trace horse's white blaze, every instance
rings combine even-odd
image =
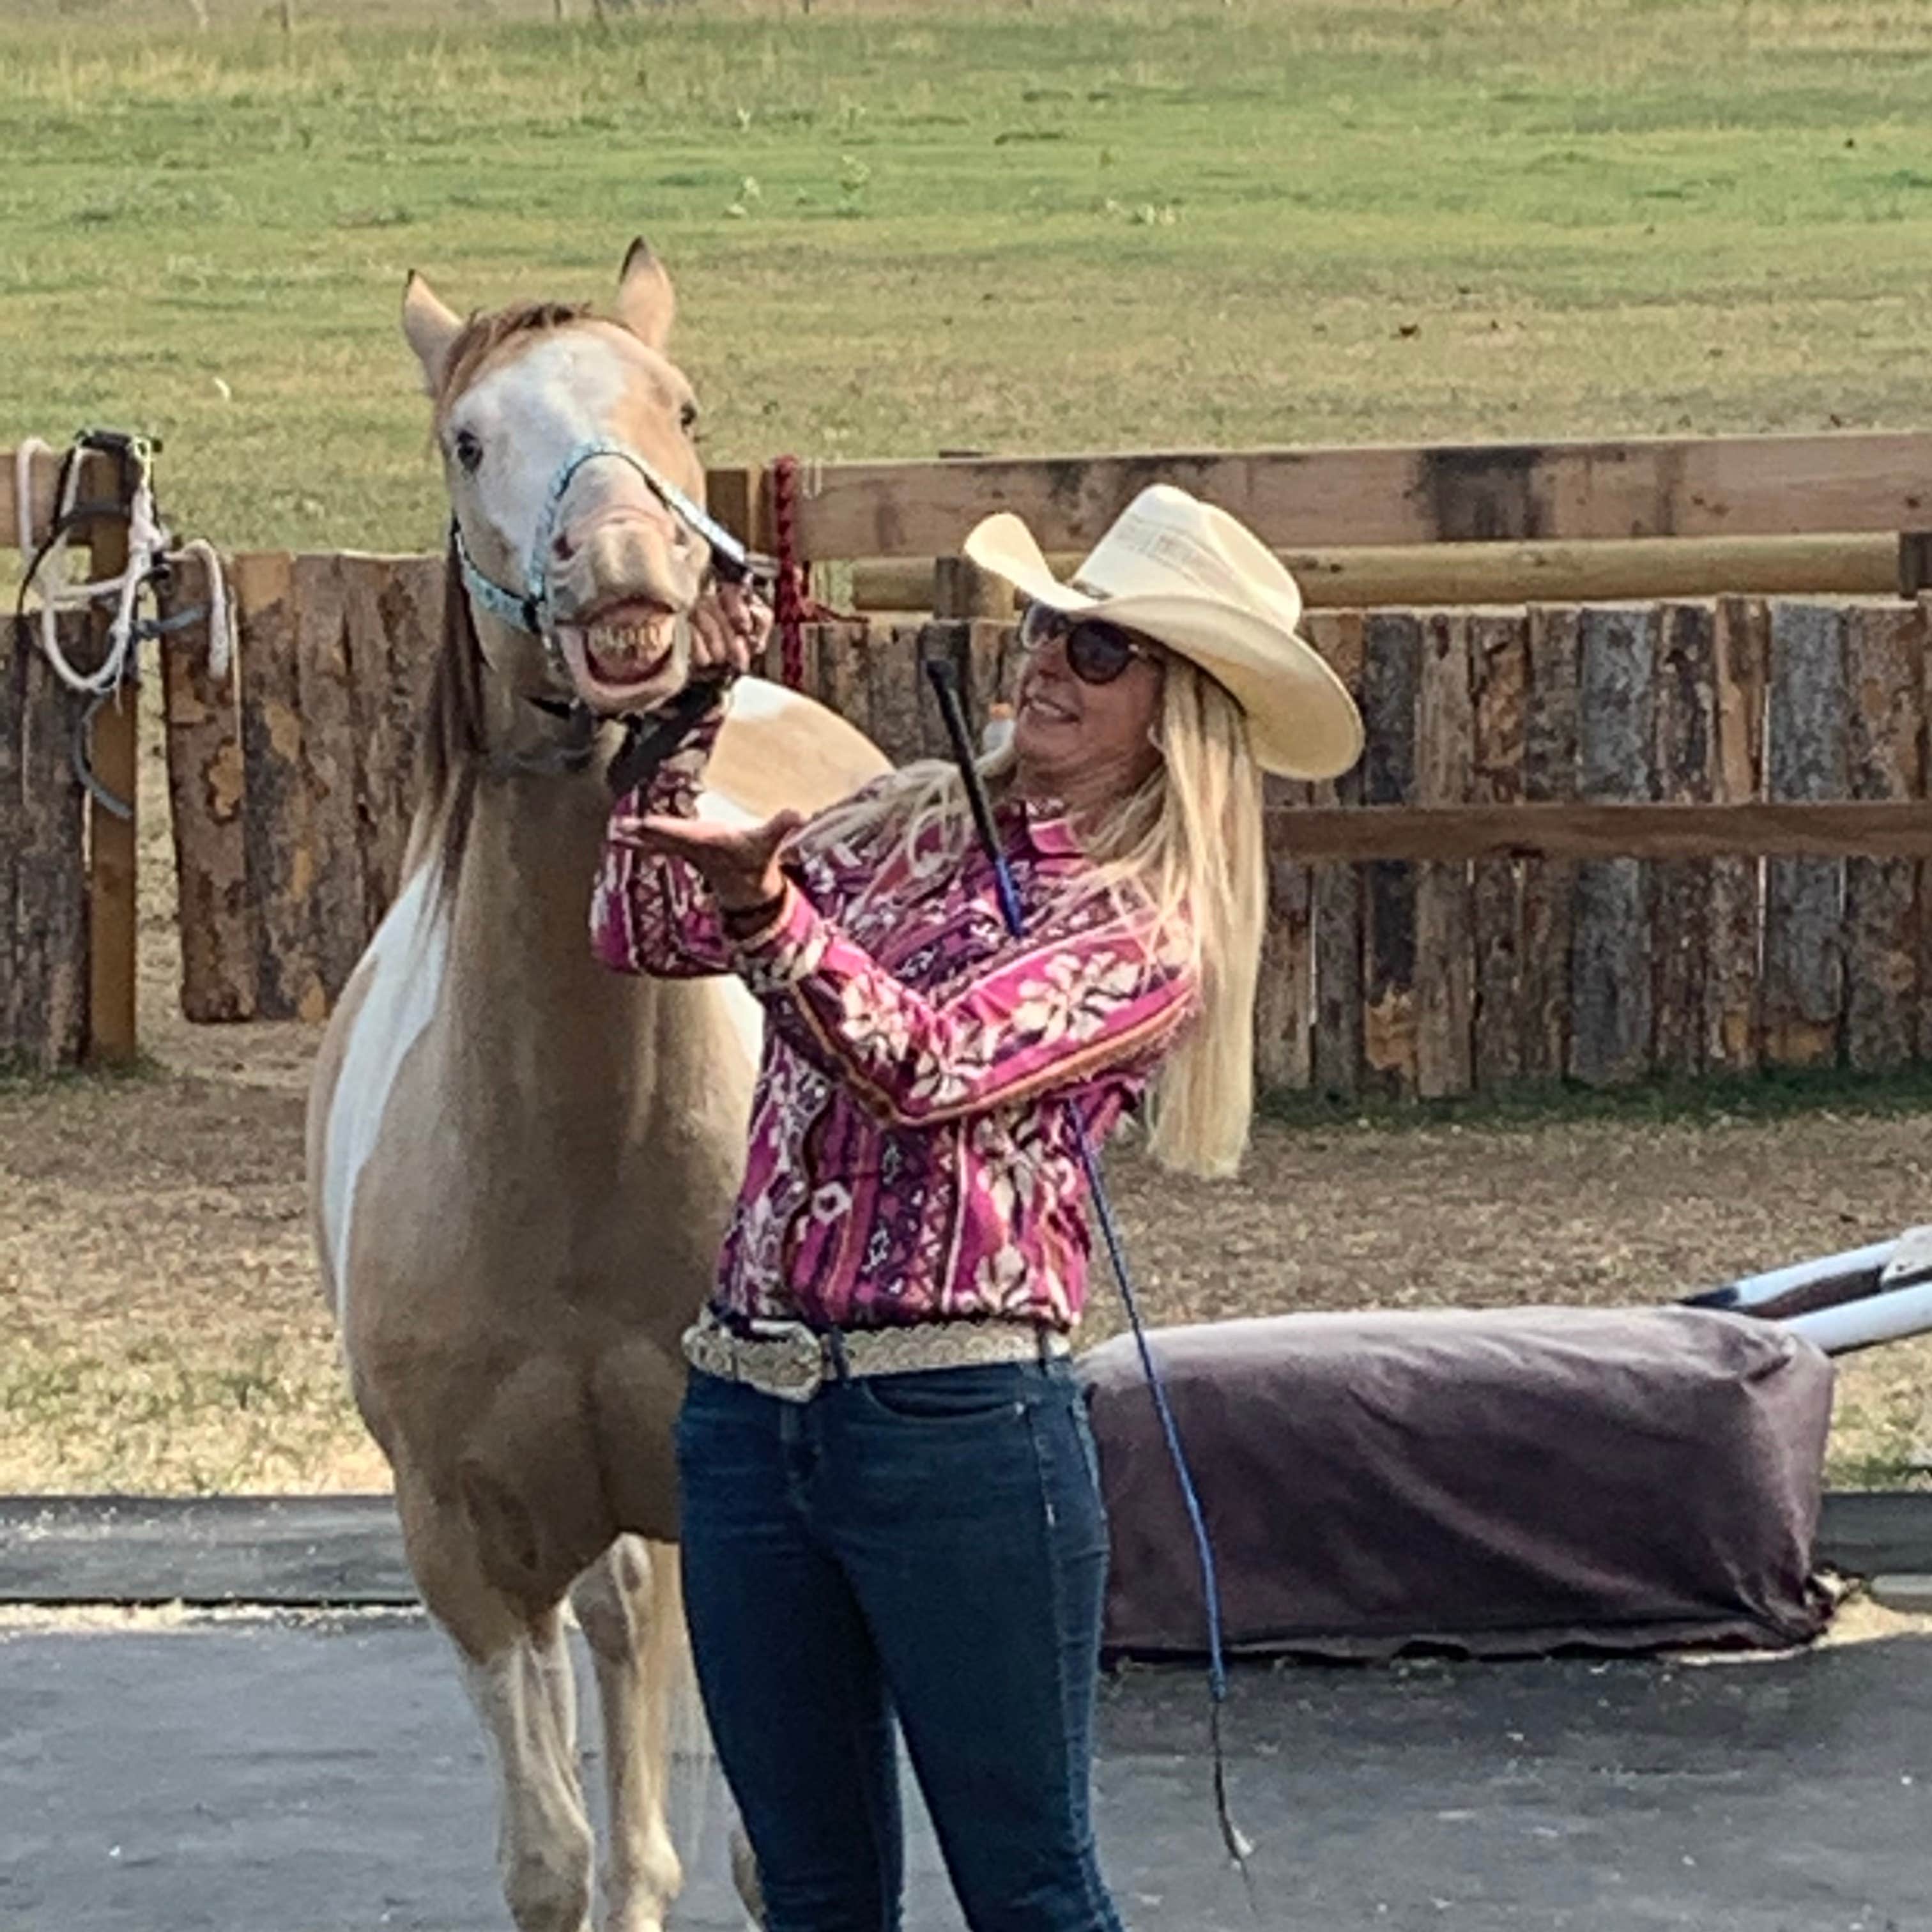
[[[551,482],[576,448],[584,442],[610,437],[616,409],[638,378],[637,362],[615,338],[596,329],[569,329],[540,342],[483,378],[466,394],[451,418],[452,427],[470,429],[484,446],[484,460],[476,476],[476,489],[482,509],[521,572],[538,526]],[[616,496],[634,485],[639,506],[656,511],[656,500],[628,465],[598,465],[599,482]]]
[[[361,1172],[374,1151],[396,1076],[406,1054],[436,1012],[445,975],[448,947],[447,921],[435,901],[431,864],[419,866],[382,921],[363,964],[371,978],[353,1022],[330,1105],[324,1143],[321,1216],[327,1265],[336,1290],[338,1316],[346,1301],[355,1193]]]

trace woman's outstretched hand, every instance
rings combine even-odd
[[[682,817],[656,815],[614,818],[610,829],[611,837],[642,852],[683,859],[703,875],[724,911],[743,911],[766,904],[780,897],[785,884],[778,860],[786,840],[804,821],[802,814],[787,808],[760,825],[737,827]]]

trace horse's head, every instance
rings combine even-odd
[[[551,304],[459,318],[415,274],[406,290],[402,326],[425,376],[470,596],[502,621],[477,626],[484,657],[508,688],[526,696],[571,696],[600,714],[650,710],[682,688],[688,672],[687,614],[704,586],[710,560],[706,543],[665,506],[632,457],[700,504],[705,478],[694,440],[698,410],[691,384],[664,353],[676,306],[669,274],[642,240],[633,243],[623,265],[614,320]]]

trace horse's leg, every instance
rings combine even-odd
[[[683,1666],[681,1595],[675,1548],[621,1536],[573,1586],[572,1600],[592,1654],[598,1685],[609,1800],[610,1836],[603,1880],[603,1932],[661,1932],[666,1912],[681,1888],[682,1874],[668,1828],[670,1719],[677,1682]]]
[[[584,1932],[590,1904],[592,1838],[578,1767],[568,1655],[557,1606],[533,1614],[486,1580],[470,1522],[460,1509],[442,1508],[398,1464],[397,1499],[409,1561],[428,1607],[455,1642],[466,1688],[489,1737],[499,1780],[498,1863],[505,1897],[518,1932]]]
[[[490,1738],[499,1776],[498,1864],[506,1900],[518,1932],[584,1932],[590,1908],[592,1840],[573,1744],[559,1708],[560,1674],[567,1696],[568,1664],[557,1612],[553,1610],[516,1642],[480,1661],[463,1658],[465,1684]]]

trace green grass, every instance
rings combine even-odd
[[[1444,1126],[1532,1130],[1572,1122],[1599,1122],[1636,1126],[1775,1120],[1832,1115],[1884,1118],[1932,1113],[1932,1066],[1918,1064],[1890,1072],[1870,1073],[1839,1068],[1768,1070],[1759,1074],[1654,1078],[1615,1088],[1594,1088],[1570,1082],[1522,1082],[1493,1092],[1424,1100],[1360,1097],[1351,1100],[1328,1094],[1274,1090],[1262,1096],[1262,1114],[1292,1129],[1325,1130],[1345,1126],[1382,1131],[1437,1130]]]
[[[394,311],[405,271],[420,266],[459,308],[524,293],[600,296],[631,234],[649,232],[680,279],[682,356],[706,394],[715,459],[1083,448],[1803,428],[1923,422],[1932,215],[1932,8],[1913,0],[1010,0],[786,8],[715,0],[636,11],[604,31],[466,6],[309,7],[286,41],[250,0],[211,0],[214,28],[193,32],[186,6],[15,4],[1,25],[0,445],[104,418],[159,432],[175,518],[227,543],[417,547],[434,536],[437,493]]]

